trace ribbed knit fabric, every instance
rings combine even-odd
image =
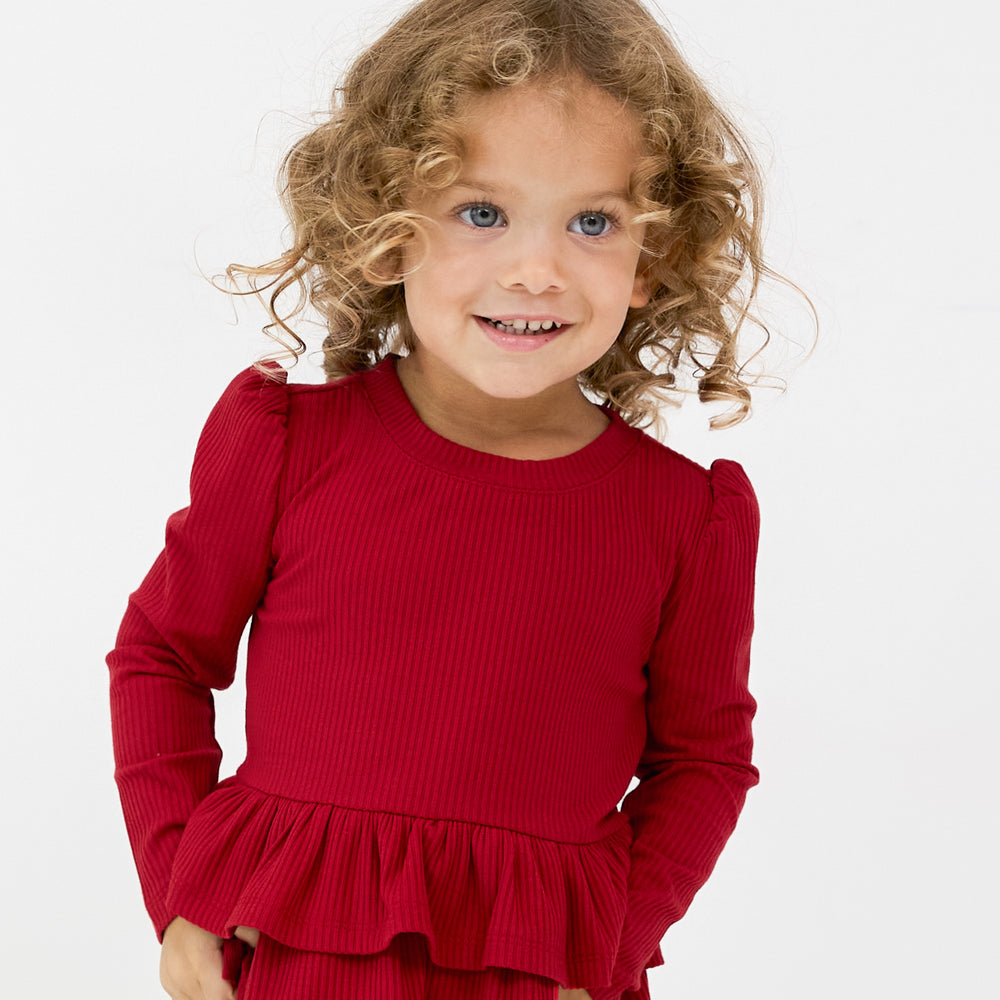
[[[287,385],[248,369],[233,381],[208,419],[194,459],[190,506],[169,518],[164,550],[129,603],[109,664],[117,780],[148,911],[159,934],[179,914],[225,938],[239,925],[255,927],[291,948],[342,954],[377,953],[402,931],[423,933],[434,964],[455,969],[511,968],[590,990],[594,1000],[648,997],[645,969],[662,962],[658,942],[707,878],[758,775],[750,761],[753,700],[746,689],[758,514],[752,490],[738,464],[718,460],[708,472],[613,416],[607,429],[585,449],[549,461],[521,461],[470,450],[437,435],[421,422],[401,387],[391,357],[371,370],[325,386]],[[219,783],[211,691],[233,683],[239,635],[252,615],[247,666],[247,757],[235,776]],[[617,810],[633,774],[642,779]]]
[[[418,934],[399,934],[383,950],[371,955],[341,955],[292,949],[262,935],[256,952],[248,952],[234,978],[238,983],[237,1000],[557,1000],[558,986],[550,979],[511,969],[491,968],[480,971],[457,970],[436,965],[430,960],[424,936]]]

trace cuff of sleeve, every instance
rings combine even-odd
[[[168,927],[179,914],[171,914],[167,916],[154,917],[154,925],[158,941],[162,944],[165,932]]]

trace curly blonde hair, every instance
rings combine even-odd
[[[307,349],[288,321],[311,304],[325,323],[324,368],[329,381],[371,366],[392,351],[415,347],[402,293],[402,247],[420,234],[421,217],[406,208],[413,193],[448,186],[460,173],[462,149],[460,114],[464,97],[541,80],[548,86],[583,77],[632,111],[640,124],[644,153],[635,166],[631,185],[640,221],[646,224],[644,248],[650,302],[630,310],[613,347],[579,376],[580,386],[610,404],[631,424],[648,423],[683,369],[693,373],[701,401],[724,400],[730,409],[712,418],[712,427],[730,426],[749,415],[751,379],[738,359],[737,340],[747,318],[767,332],[750,313],[762,275],[772,275],[762,255],[761,173],[749,144],[680,53],[668,33],[637,0],[421,0],[356,59],[335,94],[329,118],[294,144],[281,167],[282,198],[291,222],[292,246],[275,260],[262,266],[230,265],[229,279],[247,278],[253,295],[270,289],[268,332],[295,357]],[[291,309],[279,309],[285,293],[298,291]]]

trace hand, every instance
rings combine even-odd
[[[222,953],[223,939],[193,924],[181,917],[176,917],[168,926],[163,937],[160,965],[160,978],[162,986],[173,1000],[235,1000],[236,994],[231,984],[222,978]]]
[[[558,996],[558,1000],[591,1000],[590,994],[584,989],[580,988],[570,989],[565,989],[559,986]]]

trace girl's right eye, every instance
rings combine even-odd
[[[466,206],[457,212],[458,218],[470,225],[479,228],[493,228],[503,224],[503,218],[499,210],[493,205],[478,203]]]

